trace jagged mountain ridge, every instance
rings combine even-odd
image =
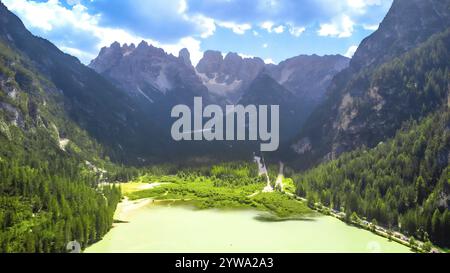
[[[302,100],[318,102],[324,97],[325,91],[334,75],[347,67],[350,59],[339,55],[323,56],[311,55],[313,56],[302,55],[283,61],[279,65],[267,64],[260,58],[256,57],[250,58],[242,57],[236,53],[230,52],[224,57],[220,51],[206,50],[204,55],[194,69],[191,62],[189,52],[186,48],[181,50],[178,57],[166,53],[161,49],[143,42],[136,48],[134,44],[121,46],[116,42],[109,47],[102,48],[98,57],[93,60],[89,66],[134,95],[139,94],[149,97],[151,103],[155,94],[161,94],[176,88],[176,75],[187,90],[195,91],[195,95],[206,97],[221,98],[215,101],[227,101],[234,104],[243,96],[245,91],[257,77],[261,73],[266,73]]]
[[[205,52],[203,57],[196,67],[197,72],[201,78],[203,82],[211,92],[222,96],[233,102],[237,101],[243,96],[245,91],[261,72],[269,75],[280,84],[290,91],[300,99],[300,102],[305,101],[319,103],[324,96],[326,90],[335,74],[346,68],[351,60],[340,55],[321,56],[315,55],[301,55],[286,60],[277,65],[271,64],[265,64],[263,60],[257,57],[249,58],[242,57],[235,53],[228,53],[224,58],[221,52],[209,50]]]
[[[191,63],[189,51],[185,49],[181,49],[178,58],[142,41],[139,46],[115,43],[102,49],[98,57],[91,62],[90,67],[109,79],[131,96],[142,102],[146,102],[145,107],[150,109],[152,117],[160,123],[168,131],[170,124],[170,110],[173,105],[180,104],[192,105],[194,95],[204,97],[204,103],[233,104],[240,102],[251,88],[255,80],[262,74],[271,78],[289,92],[279,92],[280,88],[270,84],[266,86],[255,84],[262,89],[274,89],[261,91],[258,96],[268,96],[254,101],[263,101],[267,104],[276,104],[278,99],[272,100],[268,99],[278,96],[287,96],[280,101],[290,101],[298,106],[289,108],[302,109],[301,111],[295,110],[296,119],[282,115],[281,119],[293,121],[292,128],[300,128],[306,118],[315,106],[323,99],[325,91],[334,75],[348,66],[349,59],[339,55],[333,56],[298,56],[285,61],[277,65],[268,65],[260,58],[245,58],[235,53],[229,53],[224,57],[221,52],[209,50],[204,52],[204,56],[194,68]],[[289,133],[284,139],[293,134]]]
[[[171,97],[185,97],[189,100],[195,96],[201,96],[208,101],[208,92],[196,75],[195,71],[190,62],[189,53],[186,49],[181,51],[180,57],[176,57],[142,41],[137,47],[133,44],[129,45],[126,44],[122,46],[116,42],[109,47],[102,48],[98,57],[91,62],[89,66],[112,81],[118,86],[133,96],[144,97],[150,104],[157,103],[167,96],[174,95]],[[174,104],[186,102],[181,99],[172,102]]]

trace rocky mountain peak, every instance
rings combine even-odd
[[[146,41],[142,40],[138,45],[138,50],[139,48],[141,49],[148,48],[149,46],[149,45]]]
[[[327,55],[323,56],[313,55],[300,55],[286,60],[277,65],[266,66],[266,69],[272,77],[289,90],[302,99],[312,101],[310,102],[319,103],[325,96],[326,90],[330,84],[334,76],[341,71],[348,67],[350,59],[340,55]]]
[[[196,66],[197,72],[207,74],[210,79],[214,76],[210,73],[213,73],[219,71],[223,62],[223,58],[222,53],[218,51],[209,50],[205,51],[203,57]]]
[[[110,47],[102,49],[98,57],[91,62],[90,67],[115,83],[121,88],[134,96],[143,97],[145,101],[152,103],[160,99],[169,92],[176,90],[176,92],[186,92],[182,95],[189,97],[190,93],[202,96],[207,94],[207,90],[202,84],[196,74],[191,64],[189,51],[186,48],[181,50],[178,57],[166,53],[163,49],[155,47],[143,40],[136,48],[133,44],[120,46],[117,42],[113,43]]]
[[[197,65],[196,70],[204,84],[210,92],[235,102],[242,94],[242,93],[263,69],[265,65],[263,60],[259,58],[242,58],[239,54],[231,52],[227,54],[224,58],[221,52],[209,50],[205,52],[203,57]]]
[[[111,50],[112,49],[120,49],[121,47],[120,43],[116,41],[114,42],[110,45]]]
[[[232,52],[231,52],[227,54],[224,59],[224,63],[238,63],[242,62],[243,58],[236,53]]]
[[[124,44],[123,48],[127,51],[132,51],[136,49],[136,45],[135,47],[134,43],[129,44],[131,45],[125,44]]]
[[[188,67],[192,67],[192,64],[190,56],[190,52],[185,48],[184,48],[179,51],[179,53],[178,58],[182,60],[184,64],[188,66]]]
[[[113,66],[119,61],[123,54],[121,45],[117,42],[113,42],[110,47],[104,47],[100,50],[99,57],[94,60],[90,62],[90,67],[97,71],[97,72],[102,73],[106,70]]]
[[[351,62],[351,66],[356,70],[365,67],[382,63],[398,55],[406,52],[413,48],[418,44],[424,42],[433,34],[443,31],[448,27],[450,20],[450,5],[449,1],[435,0],[394,0],[393,4],[378,30],[364,40],[358,48]]]

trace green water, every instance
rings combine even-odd
[[[311,220],[278,222],[265,222],[254,219],[261,213],[256,211],[241,211],[195,210],[184,207],[170,207],[149,205],[133,212],[129,217],[129,223],[116,224],[114,228],[99,242],[88,248],[85,252],[115,253],[120,252],[161,252],[165,253],[176,252],[291,252],[304,252],[411,252],[407,247],[375,235],[367,231],[350,226],[332,217],[324,216],[313,217]]]

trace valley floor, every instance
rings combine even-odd
[[[259,183],[236,187],[216,187],[209,177],[199,177],[184,179],[174,176],[146,176],[141,177],[135,181],[121,184],[122,193],[125,197],[116,210],[115,217],[117,223],[126,223],[132,219],[134,214],[151,204],[180,207],[189,206],[198,209],[219,209],[223,210],[236,209],[253,209],[268,212],[254,217],[259,221],[273,221],[277,222],[291,220],[307,220],[318,215],[315,210],[323,214],[331,216],[345,222],[345,214],[316,207],[310,209],[306,204],[306,200],[296,196],[291,190],[290,181],[279,175],[277,181],[283,181],[287,191],[266,193],[262,191],[265,184]],[[368,230],[375,234],[406,246],[410,247],[410,242],[399,234],[392,234],[381,227],[354,221],[352,225]],[[420,251],[421,242],[417,246]]]
[[[126,198],[118,206],[115,216],[116,222],[113,229],[99,242],[88,248],[85,252],[246,252],[262,253],[267,252],[358,252],[410,252],[409,248],[366,231],[343,223],[332,217],[324,216],[309,209],[304,202],[282,193],[276,192],[263,194],[261,191],[252,197],[248,195],[254,188],[239,187],[232,190],[235,196],[244,200],[240,205],[234,200],[225,203],[224,198],[232,198],[230,192],[221,194],[213,187],[209,189],[216,198],[217,203],[207,203],[202,196],[206,189],[200,186],[183,193],[178,191],[180,187],[177,183],[185,184],[190,182],[175,181],[170,184],[156,184],[154,178],[147,182],[137,181],[120,185]],[[288,205],[283,209],[273,210],[274,204],[291,204],[302,209],[294,212]],[[260,200],[252,200],[260,196],[273,196],[268,203],[263,205]],[[288,211],[294,214],[284,214],[282,218],[278,213]],[[254,206],[250,205],[247,199],[254,201]],[[296,221],[282,221],[293,217]],[[266,184],[260,183],[258,187],[263,188]],[[166,181],[175,177],[164,177]]]

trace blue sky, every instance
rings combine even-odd
[[[301,54],[340,54],[350,56],[362,40],[376,30],[392,4],[392,0],[162,0],[3,0],[4,4],[22,19],[27,27],[35,34],[50,40],[62,50],[79,58],[82,62],[87,63],[98,54],[101,47],[108,46],[115,41],[122,43],[139,43],[142,39],[175,55],[184,47],[189,49],[194,63],[198,62],[204,51],[210,49],[226,52],[236,52],[244,56],[257,56],[268,62],[277,63],[285,59]]]

